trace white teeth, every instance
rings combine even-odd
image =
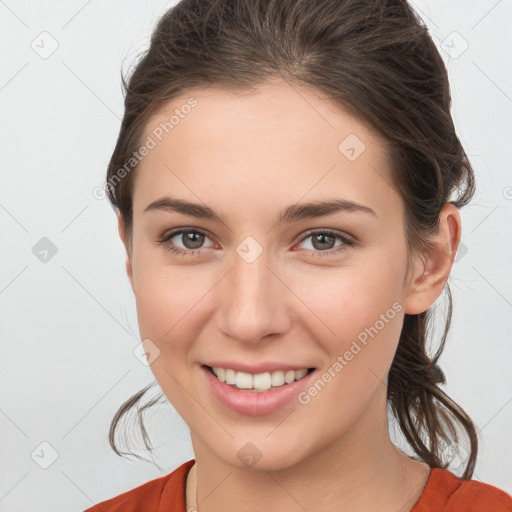
[[[285,382],[284,376],[284,372],[282,371],[276,371],[271,373],[271,383],[273,387],[277,387],[282,386]]]
[[[287,384],[294,382],[295,378],[295,371],[291,370],[290,370],[286,372],[284,376],[284,379]]]
[[[272,387],[271,376],[270,372],[265,372],[267,373],[258,374],[254,375],[253,379],[254,389],[263,390],[267,390],[271,388]]]
[[[253,377],[251,374],[243,372],[236,372],[236,377],[235,386],[239,388],[240,389],[249,389],[253,388]]]
[[[213,367],[213,372],[221,382],[225,382],[226,384],[233,385],[239,389],[263,391],[289,384],[302,378],[308,373],[308,369],[304,368],[296,371],[292,370],[284,371],[280,370],[272,372],[267,372],[255,375],[244,372],[237,372],[231,369],[226,369],[218,367]]]
[[[306,369],[302,369],[295,372],[295,380],[298,380],[305,376],[308,372],[308,370]]]
[[[236,381],[236,373],[234,370],[230,369],[226,369],[225,372],[225,380],[226,384],[234,385]],[[219,368],[214,368],[214,373],[216,369],[217,371],[218,369]]]

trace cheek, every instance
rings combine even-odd
[[[384,258],[381,253],[365,260],[363,265],[329,270],[324,269],[313,274],[302,274],[300,289],[307,305],[315,313],[308,327],[317,344],[321,345],[326,356],[320,376],[320,381],[311,392],[321,394],[326,400],[305,396],[305,402],[310,398],[320,417],[330,414],[338,415],[338,421],[348,421],[366,407],[377,389],[387,381],[387,375],[393,359],[401,332],[404,314],[402,281],[404,276],[403,255],[395,254]],[[331,404],[344,404],[343,410],[330,411]]]
[[[214,286],[215,282],[211,271],[201,271],[197,266],[173,266],[152,261],[148,258],[141,258],[134,263],[135,293],[139,326],[142,336],[146,338],[155,339],[155,343],[161,343],[170,344],[176,348],[190,339],[193,333],[184,333],[185,328],[188,332],[192,325],[201,325],[197,316],[201,310],[200,303]]]
[[[314,338],[327,344],[328,353],[340,348],[359,336],[364,339],[364,333],[377,323],[380,339],[386,338],[393,339],[397,337],[400,331],[400,321],[396,322],[397,313],[403,309],[403,289],[400,285],[403,279],[403,272],[398,264],[386,265],[381,261],[372,264],[368,263],[358,266],[328,269],[316,269],[296,277],[294,289],[311,311],[317,334]],[[323,333],[319,336],[318,325]]]
[[[311,429],[323,428],[326,438],[336,437],[340,431],[347,429],[368,408],[377,395],[383,400],[388,372],[394,356],[402,327],[404,312],[402,302],[401,289],[397,284],[403,275],[397,264],[396,268],[388,267],[384,273],[382,267],[336,271],[325,281],[317,279],[317,286],[303,282],[304,290],[309,289],[307,305],[322,319],[322,334],[316,329],[315,342],[321,345],[327,357],[317,378],[301,398],[304,409],[304,421],[309,422]],[[330,420],[319,425],[326,417]],[[313,322],[309,328],[313,332]]]
[[[138,321],[141,338],[151,340],[155,351],[158,355],[151,364],[150,368],[168,399],[181,416],[188,419],[193,409],[194,403],[183,389],[191,389],[193,379],[190,370],[190,350],[194,340],[199,337],[202,323],[201,302],[208,290],[206,285],[200,285],[203,281],[194,276],[192,271],[182,266],[180,270],[164,265],[149,264],[136,267],[135,272],[137,277],[135,291]]]

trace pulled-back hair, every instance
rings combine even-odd
[[[194,88],[213,87],[236,91],[253,89],[270,79],[280,78],[291,84],[313,88],[374,129],[385,140],[392,182],[405,204],[405,228],[409,259],[414,253],[422,254],[430,248],[429,236],[437,230],[441,208],[449,201],[459,209],[471,200],[475,188],[473,171],[455,130],[450,111],[451,99],[447,72],[443,61],[424,24],[405,0],[182,0],[163,14],[153,32],[149,49],[141,57],[127,81],[122,76],[125,98],[125,110],[118,139],[107,170],[107,192],[109,201],[119,212],[125,224],[127,249],[131,248],[133,215],[132,210],[133,186],[136,166],[119,180],[119,172],[141,145],[141,139],[150,117],[170,101]],[[444,331],[435,354],[431,358],[426,348],[432,320],[432,308],[415,316],[406,313],[396,353],[388,375],[387,401],[405,438],[417,457],[431,467],[448,467],[449,461],[443,460],[447,445],[458,443],[461,428],[469,441],[469,456],[462,478],[471,478],[476,463],[478,440],[475,427],[469,416],[439,387],[447,381],[437,363],[443,349],[451,321],[453,303],[448,282],[445,289],[448,304]],[[116,430],[121,419],[140,402],[151,384],[125,402],[112,420],[109,437],[112,448],[122,456],[115,443]],[[158,401],[154,399],[138,410],[140,421],[142,412]],[[150,448],[144,425],[140,422],[146,447]]]

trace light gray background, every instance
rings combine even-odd
[[[123,461],[110,450],[107,439],[110,420],[122,401],[153,380],[151,372],[132,353],[139,343],[134,297],[124,272],[125,253],[118,237],[115,215],[105,199],[97,199],[92,192],[101,186],[123,113],[120,75],[147,46],[156,19],[175,2],[110,1],[24,2],[0,1],[0,125],[2,185],[0,189],[1,256],[0,275],[1,388],[0,415],[0,511],[78,511],[169,472],[193,456],[187,426],[169,405],[148,416],[160,470],[148,463]],[[447,63],[452,86],[454,122],[477,173],[478,190],[472,205],[462,210],[463,244],[451,276],[455,307],[453,326],[441,364],[448,377],[447,392],[469,412],[482,432],[480,457],[474,477],[512,493],[512,403],[511,360],[512,254],[511,233],[512,179],[510,156],[512,101],[512,74],[510,69],[512,4],[510,0],[415,1]],[[43,263],[31,249],[45,236],[57,247],[57,253]]]

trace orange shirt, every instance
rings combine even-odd
[[[472,480],[462,480],[447,470],[436,468],[432,468],[427,483],[420,497],[410,512],[512,512],[512,497],[503,491],[491,485]],[[186,476],[196,460],[193,459],[184,463],[168,475],[152,480],[120,495],[89,508],[85,512],[186,512],[185,505]]]

